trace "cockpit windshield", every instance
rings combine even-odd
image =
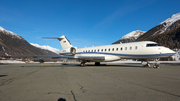
[[[152,42],[151,44],[147,44],[146,47],[151,47],[158,46],[162,46],[160,45],[155,43],[153,44]]]

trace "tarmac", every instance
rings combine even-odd
[[[160,69],[156,69],[147,67],[144,68],[141,64],[103,64],[100,66],[95,66],[89,63],[86,67],[82,67],[78,64],[71,64],[67,65],[57,64],[0,64],[0,101],[180,101],[180,64],[161,64]]]

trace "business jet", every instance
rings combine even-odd
[[[57,59],[57,58],[61,58],[76,59],[80,61],[81,62],[81,66],[86,66],[86,62],[95,62],[95,65],[98,66],[100,65],[100,62],[108,62],[115,61],[123,59],[154,59],[158,60],[157,59],[165,57],[169,57],[175,54],[177,54],[176,53],[168,48],[167,48],[156,43],[157,42],[147,41],[136,42],[126,43],[114,44],[110,45],[98,46],[91,47],[79,48],[72,46],[67,38],[64,35],[58,38],[46,37],[42,37],[40,38],[51,39],[57,39],[59,40],[62,47],[62,49],[59,54],[60,55],[9,55],[6,53],[9,56],[15,56],[34,57],[51,57]],[[147,61],[141,63],[145,66],[150,66],[149,62]],[[157,62],[156,60],[156,63],[154,65],[155,68],[158,67]]]

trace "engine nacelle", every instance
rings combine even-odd
[[[149,66],[150,68],[150,65],[148,61],[141,61],[141,63],[144,67]]]
[[[70,49],[70,53],[73,55],[77,54],[76,53],[76,48],[75,47],[71,47]]]
[[[69,48],[61,50],[62,51],[58,54],[61,55],[72,56],[76,54],[76,47],[72,47],[70,48]]]

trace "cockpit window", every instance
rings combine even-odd
[[[147,44],[146,47],[151,47],[158,46],[162,46],[158,44]]]

